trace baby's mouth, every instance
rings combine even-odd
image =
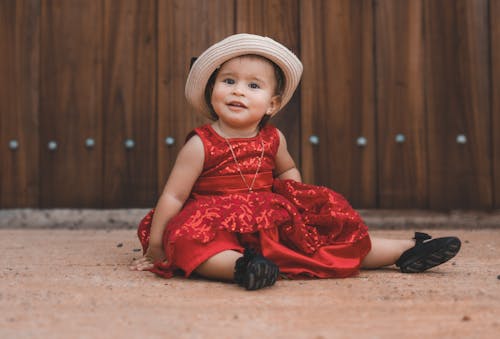
[[[232,101],[228,103],[228,107],[229,106],[237,108],[247,108],[247,106],[242,103],[238,101]]]

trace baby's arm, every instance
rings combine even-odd
[[[286,140],[282,132],[278,130],[280,141],[277,153],[275,159],[277,177],[282,180],[289,179],[301,182],[301,176],[299,171],[296,167],[294,161],[288,151],[287,146]]]
[[[176,161],[162,193],[156,205],[151,227],[149,246],[147,251],[144,257],[134,261],[130,268],[134,270],[145,270],[151,268],[155,262],[164,261],[165,257],[162,243],[163,233],[168,221],[179,212],[187,199],[195,182],[201,173],[203,168],[204,158],[204,150],[202,142],[198,135],[193,135],[179,152]]]

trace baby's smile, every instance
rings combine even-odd
[[[235,108],[247,108],[247,106],[243,103],[239,101],[230,101],[228,104],[228,106]]]

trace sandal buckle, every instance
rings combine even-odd
[[[424,242],[426,240],[432,239],[432,238],[429,234],[421,232],[415,232],[414,238],[412,239],[416,240],[416,244],[420,244]]]

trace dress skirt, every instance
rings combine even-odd
[[[341,195],[325,187],[310,185],[288,180],[277,180],[272,180],[272,187],[264,187],[254,192],[239,192],[220,194],[216,192],[193,194],[178,214],[169,221],[165,228],[163,242],[167,262],[157,263],[151,271],[166,278],[179,274],[189,277],[201,263],[218,253],[228,250],[243,252],[246,247],[253,248],[278,265],[281,273],[291,279],[306,278],[341,278],[356,275],[362,261],[371,249],[371,244],[367,227],[359,215]],[[140,223],[138,233],[144,252],[147,250],[152,219],[155,213],[152,209]],[[213,187],[227,187],[222,177],[221,182]]]

